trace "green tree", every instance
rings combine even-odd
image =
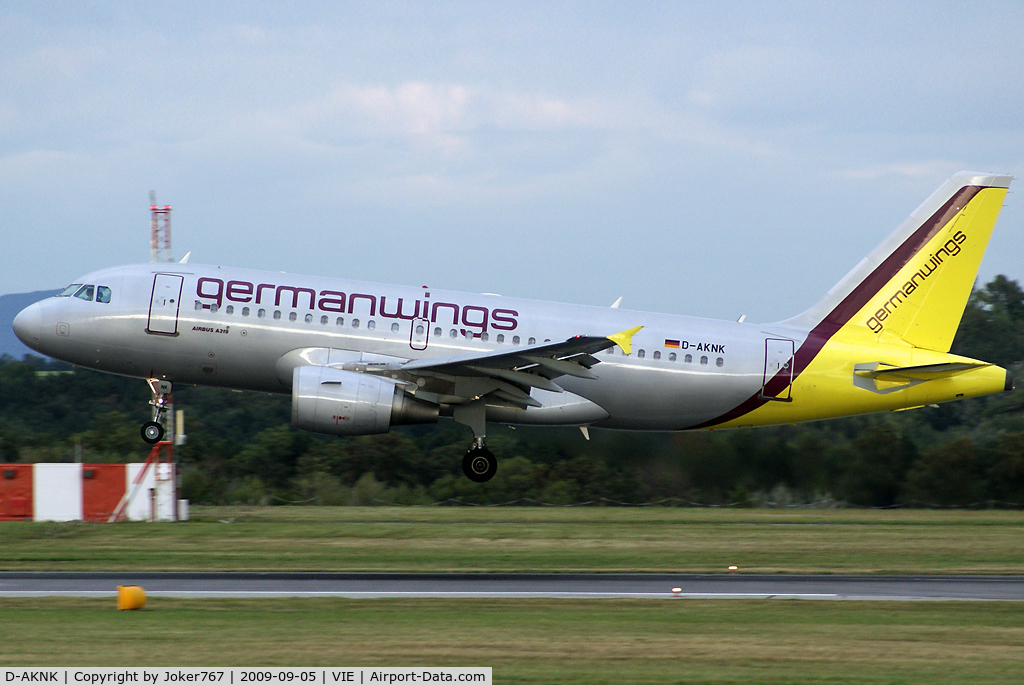
[[[867,428],[847,447],[840,449],[837,456],[844,469],[837,482],[838,497],[853,504],[865,506],[889,506],[896,503],[906,471],[917,456],[915,446],[909,438],[899,433],[890,424],[879,424]]]
[[[983,360],[1006,367],[1016,362],[1024,360],[1024,291],[1017,282],[1002,275],[998,275],[982,288],[975,289],[969,300],[951,349],[953,353]]]
[[[232,459],[228,466],[229,473],[232,477],[255,476],[264,484],[281,489],[287,487],[289,481],[296,473],[298,460],[306,450],[310,440],[308,434],[298,432],[289,426],[278,426],[262,431]],[[252,489],[257,490],[253,484]]]
[[[914,463],[907,474],[902,497],[904,501],[928,505],[962,506],[979,502],[985,496],[985,484],[982,479],[981,466],[974,442],[968,438],[962,438],[923,453]]]
[[[988,451],[989,466],[986,470],[990,496],[997,500],[1020,505],[1024,503],[1024,433],[1007,433],[1000,436],[997,441]]]

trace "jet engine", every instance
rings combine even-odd
[[[437,422],[439,410],[437,405],[417,400],[403,392],[395,381],[377,376],[323,366],[308,365],[295,368],[293,372],[292,395],[292,423],[295,427],[312,432],[345,436],[385,433],[394,425]]]

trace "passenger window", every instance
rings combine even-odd
[[[75,293],[75,297],[88,301],[92,301],[94,293],[94,285],[84,285]]]
[[[266,312],[266,310],[262,308],[258,310],[258,315],[257,313],[258,318],[265,318]]]
[[[375,328],[375,322],[374,320],[370,320],[367,324],[367,328],[370,330],[374,330]]]
[[[435,327],[433,335],[436,337],[440,337],[442,334],[442,329],[439,327]]]
[[[686,354],[684,358],[684,362],[687,363],[692,363],[692,355],[688,354]]]
[[[289,315],[289,321],[293,321],[292,322],[296,321],[297,317],[297,313],[295,312],[290,312]]]
[[[662,359],[661,358],[661,352],[659,351],[655,351],[652,356],[653,356],[653,359],[658,360]]]
[[[329,322],[329,317],[326,315],[322,315],[320,321],[321,325],[327,325]]]
[[[451,329],[450,332],[450,338],[455,339],[457,336],[457,332],[455,329]]]
[[[351,327],[358,329],[360,325],[360,321],[357,319],[352,319],[351,323]]]
[[[703,365],[707,365],[708,363],[708,357],[703,355],[700,359],[700,364]]]
[[[488,341],[489,339],[489,334],[485,332],[481,334],[480,339],[483,341]]]
[[[98,286],[97,289],[96,301],[102,303],[109,303],[111,298],[111,288],[104,286]]]
[[[418,324],[420,325],[417,325],[415,331],[417,335],[421,335],[423,334],[425,329],[424,328],[422,324]]]
[[[528,340],[528,345],[532,345],[536,344],[536,340],[534,337],[530,337]]]
[[[716,359],[716,366],[721,368],[724,364],[724,360],[721,356]]]
[[[669,360],[670,362],[674,362],[678,359],[676,353],[670,353],[669,356]]]
[[[281,314],[280,310],[275,310],[273,316],[273,317],[276,321],[281,319]]]
[[[243,307],[242,310],[242,316],[244,317],[248,317],[250,313],[250,308],[248,307]]]
[[[645,350],[643,349],[639,349],[637,354],[638,358],[644,358],[645,356]]]
[[[211,304],[210,309],[211,313],[215,313],[217,312],[219,308],[217,304]]]
[[[225,309],[225,313],[229,315],[233,314],[234,310],[234,309],[233,305],[228,305]]]
[[[73,295],[83,284],[72,284],[63,290],[57,297],[69,297]]]
[[[519,345],[520,343],[520,336],[517,335],[513,337],[513,341],[512,341],[514,345]]]
[[[391,327],[392,332],[398,332],[400,327],[398,323],[393,323]],[[422,330],[422,327],[419,328]]]
[[[313,319],[313,315],[309,313],[307,313],[304,318],[305,323],[312,323]]]
[[[338,317],[336,320],[336,325],[340,327],[340,326],[344,326],[344,317]]]
[[[496,338],[497,343],[501,344],[504,343],[504,335],[502,334],[498,334]]]
[[[202,308],[202,303],[199,301],[195,301],[195,304],[194,309],[199,312]]]

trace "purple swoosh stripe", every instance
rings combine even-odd
[[[793,382],[813,360],[829,340],[939,232],[964,207],[986,186],[963,186],[880,264],[845,298],[813,328],[794,356]],[[738,418],[762,406],[770,400],[762,398],[760,390],[745,401],[720,416],[691,427],[695,429],[715,426]],[[764,387],[765,394],[775,397],[790,384],[788,373],[780,371]]]

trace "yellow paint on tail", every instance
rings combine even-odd
[[[1007,188],[986,188],[973,197],[890,281],[883,286],[847,325],[866,327],[881,338],[893,335],[916,347],[945,352],[949,350],[957,329],[1006,193]]]

